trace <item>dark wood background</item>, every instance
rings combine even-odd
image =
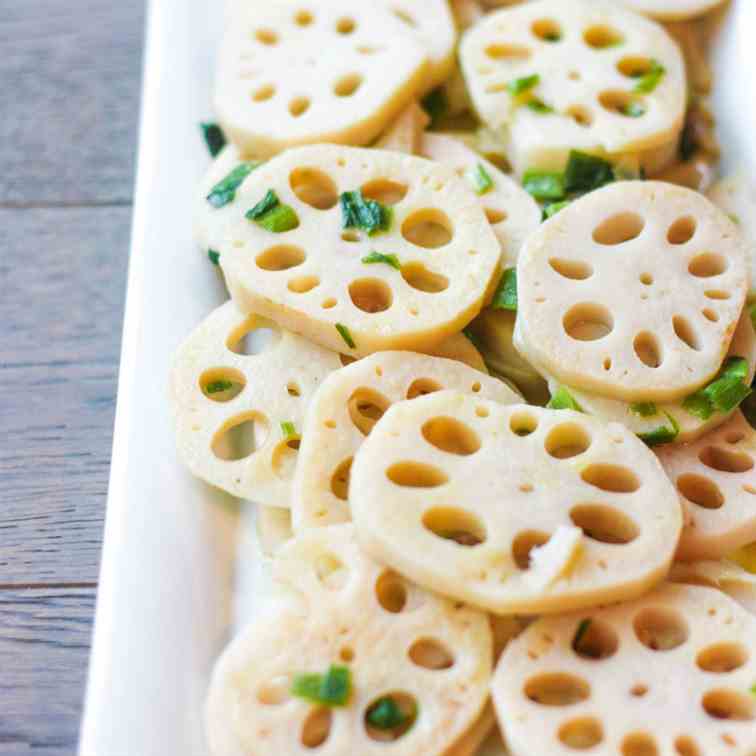
[[[129,238],[140,85],[144,9],[142,0],[72,0],[0,0],[0,89],[3,104],[0,122],[0,754],[75,754],[88,660],[110,457]]]

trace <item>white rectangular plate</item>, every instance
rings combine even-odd
[[[208,162],[199,139],[197,122],[209,118],[214,57],[223,21],[217,0],[152,0],[149,11],[138,171],[119,388],[105,536],[90,673],[80,744],[80,756],[207,756],[202,723],[203,698],[212,664],[227,639],[235,602],[248,615],[250,595],[258,603],[263,586],[248,558],[241,573],[234,568],[237,553],[250,557],[249,526],[231,499],[193,479],[177,464],[166,395],[170,355],[179,343],[226,296],[217,275],[191,239],[191,213],[195,187]],[[716,106],[727,163],[744,170],[756,166],[756,104],[752,84],[756,77],[756,58],[750,37],[756,26],[756,2],[736,0],[727,16],[716,50]]]

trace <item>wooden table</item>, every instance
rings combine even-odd
[[[111,445],[129,237],[134,160],[138,116],[144,7],[142,0],[75,0],[67,4],[50,0],[0,1],[0,90],[4,109],[0,124],[0,451],[0,754],[75,754],[94,610]]]

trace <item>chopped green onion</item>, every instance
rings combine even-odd
[[[538,98],[532,98],[525,104],[528,108],[538,114],[549,114],[554,112],[553,108]]]
[[[569,155],[564,177],[564,187],[566,192],[575,192],[586,193],[613,182],[615,178],[611,164],[603,158],[573,149]]]
[[[583,412],[582,408],[566,388],[562,386],[554,393],[546,406],[547,408],[557,410],[571,410],[579,412]]]
[[[654,91],[666,74],[666,69],[656,60],[652,60],[649,71],[641,75],[634,89],[636,93],[648,94]]]
[[[298,675],[294,678],[291,689],[292,695],[309,700],[315,703],[331,707],[343,706],[347,704],[351,691],[351,673],[347,667],[331,665],[325,674],[304,674]]]
[[[342,338],[349,348],[354,349],[357,347],[354,341],[348,328],[342,324],[338,323],[334,326]]]
[[[755,696],[756,696],[756,684],[754,684],[750,689],[751,694]]]
[[[630,405],[630,410],[634,413],[639,415],[645,418],[654,416],[658,414],[658,409],[655,403],[651,402],[638,402]]]
[[[523,188],[536,199],[541,200],[562,200],[565,196],[564,176],[558,173],[554,173],[534,171],[527,171],[523,177]]]
[[[465,175],[473,188],[478,195],[484,195],[493,188],[494,182],[489,174],[481,163],[477,163],[475,168],[468,171]]]
[[[727,359],[717,377],[704,388],[684,399],[683,406],[687,411],[703,420],[707,420],[717,411],[726,413],[733,410],[752,393],[752,388],[745,383],[747,379],[749,370],[748,360],[741,357],[732,357]]]
[[[639,438],[645,442],[650,447],[674,442],[678,436],[680,431],[679,425],[673,416],[665,412],[663,413],[671,423],[671,427],[666,426],[662,426],[652,431],[638,434]]]
[[[225,206],[234,200],[236,191],[249,174],[262,164],[259,162],[246,162],[239,165],[232,170],[229,174],[216,184],[212,188],[206,199],[213,207],[218,208]]]
[[[365,264],[377,264],[382,263],[387,264],[396,269],[401,271],[401,264],[398,258],[395,254],[385,254],[375,251],[371,251],[367,256],[363,257],[361,261]]]
[[[548,220],[570,204],[570,199],[557,202],[552,202],[544,206],[543,210],[542,219],[543,221]]]
[[[590,618],[582,619],[579,624],[573,639],[572,646],[573,650],[578,651],[580,650],[580,644],[589,629],[592,622]]]
[[[281,428],[283,435],[287,438],[294,438],[298,437],[294,423],[290,421],[282,421],[281,424]]]
[[[233,382],[226,380],[222,379],[208,383],[205,387],[205,393],[209,394],[213,394],[218,393],[229,390],[233,387]]]
[[[727,213],[727,215],[736,225],[740,225],[741,221],[738,215],[734,213]]]
[[[213,265],[219,265],[220,253],[217,251],[212,249],[208,249],[208,257],[210,261]]]
[[[365,200],[360,189],[353,191],[345,192],[340,195],[340,201],[342,212],[342,224],[344,228],[359,228],[365,231],[370,235],[383,231],[389,230],[392,216],[391,208],[383,205],[375,200]]]
[[[509,268],[503,273],[491,304],[492,309],[502,309],[516,312],[518,304],[517,289],[517,273],[515,268]]]
[[[511,95],[516,96],[528,91],[537,86],[540,81],[540,77],[537,73],[529,76],[518,78],[507,83],[506,88]]]
[[[246,219],[253,221],[266,230],[276,233],[282,233],[297,228],[299,223],[296,213],[290,206],[280,203],[279,198],[273,190],[268,190],[262,200],[257,203],[254,207],[245,214]]]
[[[211,156],[215,158],[227,143],[224,133],[218,124],[213,122],[202,122],[200,126],[206,145]]]
[[[625,117],[638,118],[644,115],[646,111],[645,107],[639,102],[635,100],[631,100],[626,104],[619,107],[619,112],[623,114]]]
[[[441,118],[445,115],[448,110],[448,104],[445,92],[442,86],[433,90],[421,100],[422,107],[431,119],[430,126],[435,126]]]
[[[380,698],[373,704],[370,707],[366,713],[366,721],[373,727],[380,730],[390,730],[400,728],[410,719],[414,720],[416,712],[406,716],[401,710],[399,706],[391,696],[385,696]]]

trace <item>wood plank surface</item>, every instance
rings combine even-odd
[[[66,4],[48,0],[0,1],[2,50],[0,58],[0,94],[6,106],[0,124],[0,363],[0,668],[0,756],[38,754],[61,756],[75,754],[86,676],[110,457],[127,260],[140,89],[144,1],[79,0]]]

